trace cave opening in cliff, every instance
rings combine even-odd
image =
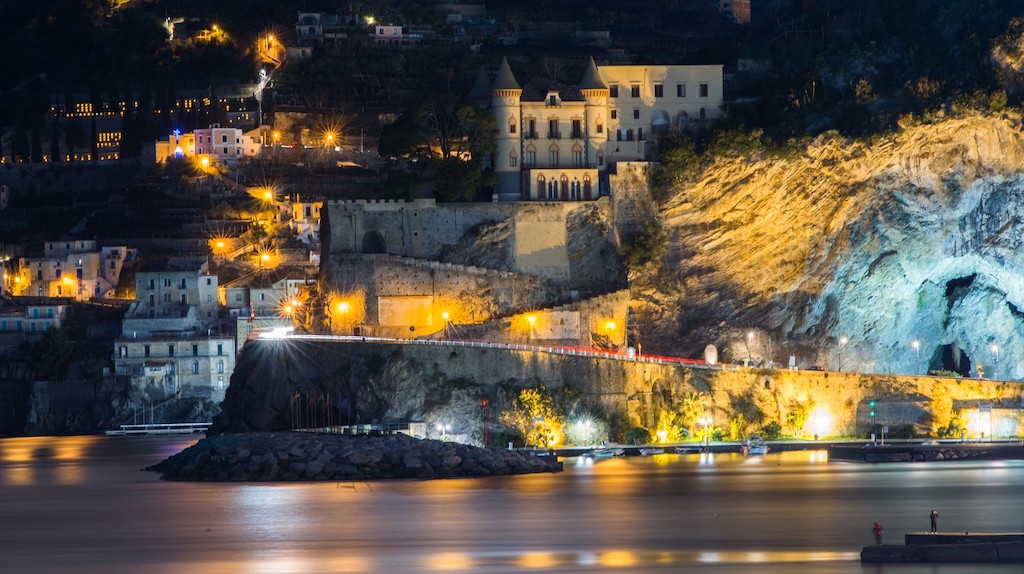
[[[946,283],[945,296],[947,300],[947,307],[952,308],[953,304],[967,293],[978,275],[972,274],[968,276],[951,279]]]
[[[963,377],[971,377],[972,362],[967,353],[960,348],[958,344],[954,343],[953,344],[945,345],[940,348],[940,352],[941,370],[959,373]]]

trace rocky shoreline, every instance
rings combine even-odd
[[[533,457],[515,451],[488,449],[459,443],[417,439],[406,435],[360,436],[290,432],[264,432],[219,435],[205,438],[194,445],[145,470],[159,472],[163,480],[198,481],[230,481],[245,482],[367,480],[408,478],[423,479],[477,477],[562,471],[562,464],[554,457]]]

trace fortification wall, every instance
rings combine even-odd
[[[348,297],[363,297],[352,307],[364,310],[364,316],[350,318],[357,324],[367,325],[359,332],[383,336],[418,337],[439,332],[447,326],[442,314],[448,313],[448,323],[452,325],[482,323],[526,309],[537,309],[552,301],[568,300],[571,294],[555,282],[533,275],[384,255],[337,255],[332,258],[333,265],[329,280],[321,286],[326,292],[356,293]]]
[[[819,418],[829,418],[826,434],[850,436],[867,432],[870,422],[867,400],[877,400],[875,422],[893,427],[909,423],[930,434],[952,420],[954,400],[976,400],[1002,406],[1021,404],[1021,384],[931,377],[906,377],[827,372],[745,369],[704,369],[652,363],[495,348],[277,341],[254,341],[245,346],[223,405],[225,418],[218,423],[226,430],[280,430],[289,427],[284,417],[293,393],[352,397],[355,414],[365,420],[426,419],[437,409],[457,409],[458,397],[470,393],[465,412],[457,413],[461,424],[479,424],[479,398],[489,398],[497,410],[508,400],[507,388],[543,385],[554,388],[570,385],[580,394],[583,403],[626,416],[631,424],[654,428],[662,409],[679,412],[692,393],[705,393],[714,425],[728,430],[730,420],[740,413],[762,412],[765,423],[778,420],[788,434],[790,414],[802,409],[817,409]]]
[[[603,198],[596,202],[557,202],[463,203],[437,204],[432,200],[401,201],[383,200],[329,201],[325,206],[325,221],[329,226],[324,245],[327,254],[382,253],[424,259],[438,259],[441,253],[458,245],[473,229],[483,225],[509,221],[513,228],[511,242],[507,244],[496,243],[486,247],[498,250],[510,250],[511,270],[565,281],[577,275],[574,270],[587,265],[587,250],[601,250],[603,246],[592,241],[591,235],[604,233],[604,225],[610,218],[607,200]],[[579,229],[575,221],[582,221],[597,229]]]
[[[646,162],[618,162],[616,166],[616,173],[609,175],[612,220],[618,236],[628,238],[637,234],[648,224],[657,219],[657,209],[650,191],[650,172],[652,165]]]

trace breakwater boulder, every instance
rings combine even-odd
[[[431,479],[507,475],[562,471],[562,464],[554,457],[533,457],[514,451],[487,449],[459,443],[417,439],[406,435],[358,436],[289,432],[228,434],[209,437],[147,469],[161,473],[164,480],[261,482],[266,481],[364,480],[404,478]]]

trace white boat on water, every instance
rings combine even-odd
[[[639,452],[644,456],[648,456],[660,454],[664,454],[666,449],[662,448],[648,447],[650,448],[641,448]]]
[[[602,448],[584,454],[583,456],[587,458],[598,459],[608,459],[617,457],[621,457],[625,455],[625,450],[621,448]]]
[[[769,447],[761,437],[753,437],[748,439],[747,439],[741,447],[741,452],[745,455],[764,455],[768,453]]]

